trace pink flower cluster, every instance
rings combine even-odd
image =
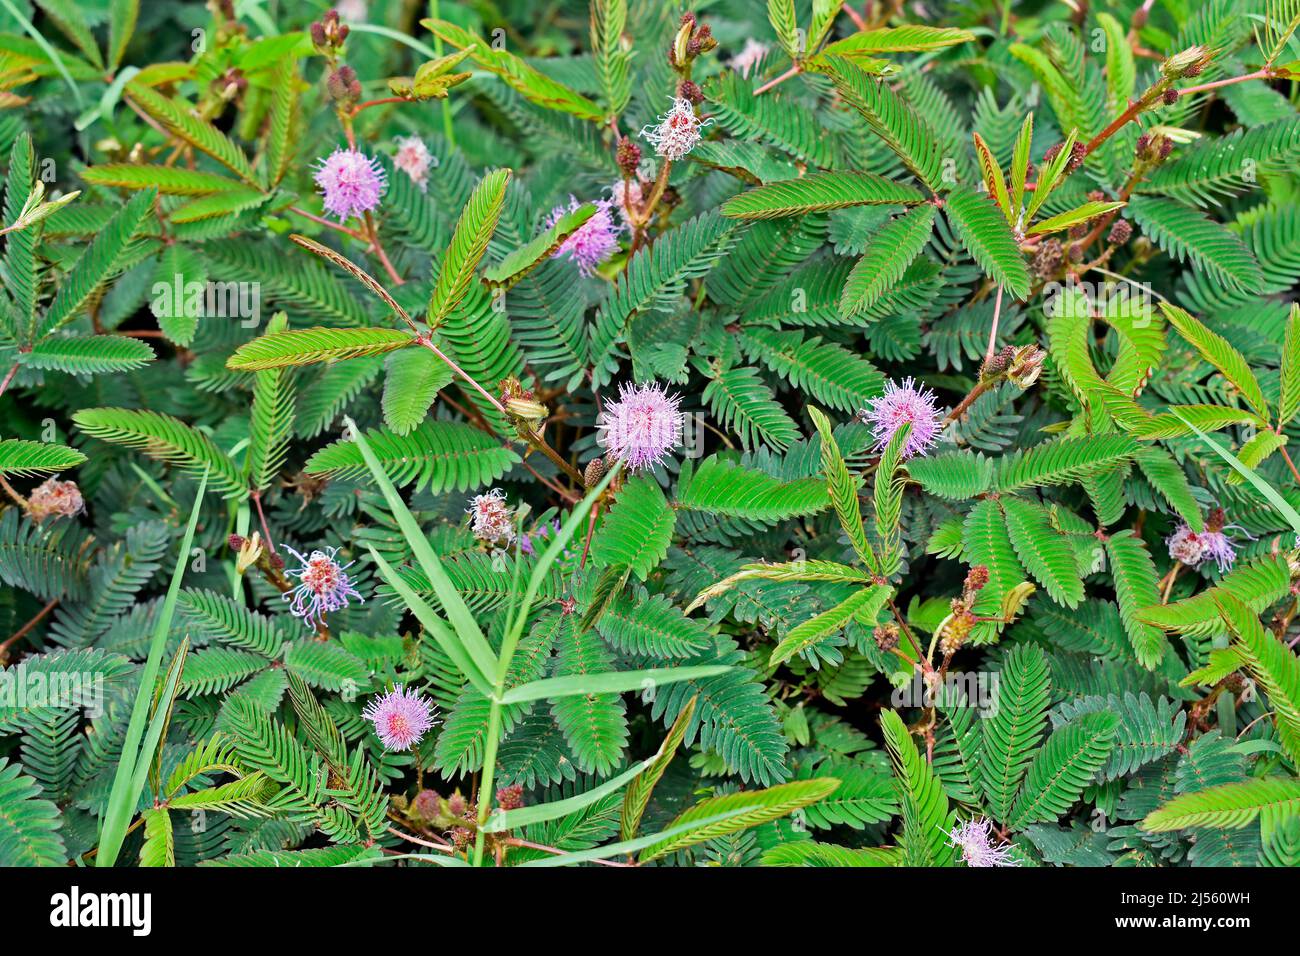
[[[395,140],[398,148],[393,157],[393,164],[401,170],[423,191],[427,191],[428,181],[428,174],[433,158],[424,141],[417,136],[413,135]]]
[[[324,551],[314,550],[306,557],[286,545],[285,550],[292,554],[302,565],[297,569],[286,569],[286,574],[299,580],[298,586],[282,595],[283,599],[290,602],[290,612],[312,628],[321,623],[324,615],[348,606],[351,597],[364,604],[364,600],[353,585],[345,571],[353,562],[341,566],[336,559],[338,548],[332,547]]]
[[[1213,530],[1206,529],[1201,532],[1195,532],[1184,523],[1178,526],[1175,531],[1166,541],[1170,557],[1194,568],[1207,561],[1214,561],[1221,573],[1230,569],[1235,562],[1236,554],[1236,547],[1223,529]]]
[[[434,724],[433,705],[416,691],[406,690],[399,683],[388,693],[373,699],[362,711],[362,716],[374,724],[376,734],[385,748],[392,751],[408,750],[417,744]]]
[[[328,213],[337,217],[341,223],[350,217],[360,217],[376,208],[386,188],[386,175],[377,161],[354,149],[336,149],[329,157],[320,161],[313,177],[323,197],[323,206]]]
[[[941,430],[941,420],[935,404],[936,396],[930,389],[918,387],[910,376],[900,384],[891,381],[886,383],[884,394],[870,401],[870,407],[859,412],[859,418],[865,423],[871,425],[877,450],[884,450],[904,423],[912,427],[903,447],[902,454],[904,459],[927,454],[938,440]]]
[[[585,276],[593,275],[597,267],[618,249],[618,237],[622,229],[614,220],[612,212],[614,206],[610,200],[598,200],[593,203],[598,210],[582,226],[566,238],[553,253],[553,257],[568,256],[575,262],[581,274]],[[554,207],[546,221],[546,228],[554,226],[566,213],[575,211],[583,205],[571,195],[569,204]]]
[[[687,155],[701,139],[701,128],[712,120],[701,121],[696,115],[691,101],[681,97],[675,97],[670,111],[662,116],[657,126],[645,126],[640,134],[654,146],[657,154],[671,161],[678,161]]]
[[[948,845],[960,849],[964,860],[969,867],[1014,867],[1018,865],[1009,845],[994,845],[991,836],[992,823],[986,818],[977,818],[957,824],[948,834],[949,840]]]
[[[605,409],[598,417],[599,441],[611,457],[623,461],[631,472],[647,471],[663,461],[671,451],[681,444],[683,431],[683,416],[679,409],[680,397],[668,394],[662,386],[652,382],[636,386],[625,383],[620,386],[620,396],[618,401],[607,400]]]
[[[515,536],[515,532],[512,509],[505,503],[505,493],[501,489],[495,488],[472,498],[467,513],[471,514],[471,531],[476,539],[490,545],[510,544]]]

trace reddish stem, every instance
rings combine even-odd
[[[789,70],[772,80],[756,89],[754,95],[758,96],[782,83],[788,79],[802,72],[801,68],[798,64],[794,64]]]

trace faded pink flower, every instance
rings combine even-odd
[[[84,510],[84,499],[75,481],[59,481],[52,476],[35,488],[28,497],[27,510],[29,515],[34,521],[39,522],[52,515],[70,517],[80,513]]]
[[[322,203],[327,212],[338,217],[341,222],[352,216],[359,217],[377,207],[386,186],[385,173],[376,161],[356,150],[340,148],[320,162],[313,177],[324,198]]]
[[[1184,523],[1179,525],[1167,540],[1168,551],[1171,558],[1189,566],[1196,567],[1208,560],[1214,561],[1221,573],[1228,571],[1234,564],[1236,557],[1236,545],[1225,532],[1235,526],[1210,530],[1211,522],[1204,531],[1197,533]]]
[[[971,867],[1014,867],[1019,865],[1009,845],[993,845],[991,838],[991,821],[981,817],[957,824],[948,834],[949,840],[948,845],[960,849],[965,863]]]
[[[1190,566],[1197,566],[1205,558],[1205,546],[1201,539],[1201,535],[1193,531],[1187,524],[1183,523],[1178,526],[1173,534],[1166,540],[1169,555],[1172,559]]]
[[[506,504],[504,492],[500,489],[494,488],[485,493],[472,498],[467,512],[472,516],[471,529],[475,538],[488,544],[494,545],[503,542],[507,545],[514,540],[515,532],[512,511]]]
[[[634,179],[629,181],[617,180],[611,188],[611,201],[625,227],[630,225],[630,210],[634,207],[639,207],[643,200],[643,192],[641,183]]]
[[[393,157],[394,165],[401,170],[423,191],[427,191],[429,169],[433,158],[423,140],[413,135],[395,140],[398,148]]]
[[[362,711],[362,716],[374,724],[376,734],[385,748],[394,751],[408,750],[417,744],[434,724],[433,705],[417,692],[406,690],[398,683],[390,693],[372,699]]]
[[[905,459],[926,454],[938,440],[941,429],[941,420],[935,405],[936,395],[930,389],[917,386],[910,376],[900,384],[890,381],[886,383],[883,395],[870,401],[870,407],[859,412],[859,417],[865,424],[871,424],[877,450],[886,448],[896,432],[904,423],[912,425],[901,455]]]
[[[749,74],[763,59],[769,52],[769,46],[751,37],[749,37],[740,53],[733,57],[729,62],[730,68],[747,78]]]
[[[619,401],[607,400],[605,410],[597,417],[597,426],[601,433],[599,441],[611,456],[624,462],[631,472],[650,470],[682,442],[683,416],[679,409],[680,396],[670,396],[662,386],[651,382],[636,386],[621,384]]]
[[[341,566],[336,559],[339,548],[331,547],[325,551],[314,550],[306,557],[286,545],[285,550],[292,554],[302,565],[299,569],[286,569],[286,574],[299,580],[299,584],[292,590],[282,595],[284,600],[290,601],[290,612],[311,627],[317,626],[326,614],[349,606],[349,599],[354,598],[364,604],[364,600],[353,585],[345,571],[353,562]]]
[[[618,236],[622,228],[616,224],[611,213],[611,202],[607,200],[598,200],[593,203],[598,209],[586,222],[559,245],[552,257],[569,256],[577,265],[580,273],[585,276],[591,276],[597,267],[618,249]],[[584,205],[571,196],[569,204],[555,207],[546,221],[546,227],[550,228],[568,212],[575,211]]]
[[[1235,561],[1236,555],[1236,546],[1228,536],[1222,531],[1206,531],[1201,536],[1206,560],[1214,560],[1220,572],[1224,573],[1231,568]]]
[[[701,128],[712,120],[702,121],[697,117],[690,100],[675,96],[671,110],[661,117],[658,126],[645,126],[640,135],[653,145],[657,154],[676,162],[686,156],[701,139]]]

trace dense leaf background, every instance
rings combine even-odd
[[[948,866],[980,863],[962,825],[988,823],[983,845],[1016,866],[1300,865],[1300,662],[1296,655],[1300,478],[1288,449],[1300,410],[1298,6],[1293,0],[973,0],[921,3],[721,0],[686,10],[660,0],[340,3],[345,43],[323,3],[0,0],[0,479],[0,864],[217,865],[379,864],[404,855],[505,865],[614,859],[654,865]],[[624,386],[655,381],[680,398],[686,433],[654,470],[605,475],[598,415]],[[334,228],[312,174],[350,135],[388,183],[374,212]],[[362,601],[305,624],[281,597],[293,552],[335,549]],[[862,413],[902,383],[933,389],[939,440],[919,456],[873,434]],[[438,725],[411,750],[386,750],[362,708],[398,683],[437,703]],[[669,165],[645,136],[684,94],[703,139]],[[518,528],[510,548],[476,539],[466,509],[499,487]],[[585,276],[563,245],[602,214],[619,226],[615,251]],[[1175,534],[1227,536],[1233,560],[1196,559],[1168,543]],[[85,509],[42,516],[38,487],[74,479]],[[419,180],[397,158],[418,138],[431,158]],[[563,547],[544,553],[575,506],[594,489]],[[635,187],[647,209],[591,208]]]

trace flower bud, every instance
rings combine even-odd
[[[616,149],[616,161],[619,168],[627,178],[635,178],[642,156],[641,149],[638,144],[627,137],[620,137]]]
[[[1044,350],[1032,344],[1018,348],[1010,361],[1007,372],[1007,378],[1021,389],[1027,389],[1037,381],[1041,373],[1046,354]]]
[[[1196,69],[1198,74],[1208,60],[1210,52],[1200,45],[1190,47],[1167,59],[1161,66],[1161,72],[1166,78],[1177,79],[1188,75],[1189,70]]]
[[[434,791],[429,789],[423,789],[416,795],[412,807],[415,815],[426,822],[433,822],[441,813],[442,798]]]

